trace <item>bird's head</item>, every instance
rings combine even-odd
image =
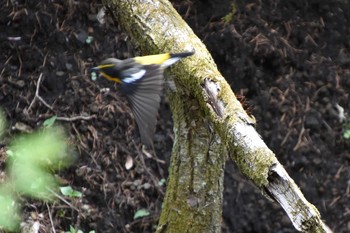
[[[98,71],[102,77],[106,78],[106,79],[120,83],[119,73],[121,64],[122,62],[121,60],[113,58],[110,58],[103,60],[100,65],[97,66],[92,68],[92,71]]]

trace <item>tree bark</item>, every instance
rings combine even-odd
[[[224,165],[227,158],[227,154],[226,150],[217,134],[213,130],[213,125],[206,119],[204,114],[199,107],[197,100],[176,92],[170,96],[174,120],[175,140],[172,156],[166,195],[160,220],[157,232],[221,232],[221,225]]]
[[[299,189],[276,158],[272,151],[267,147],[254,128],[255,122],[244,110],[228,84],[219,72],[212,58],[204,45],[167,0],[104,0],[105,6],[110,9],[113,15],[119,24],[131,37],[135,45],[145,54],[154,54],[166,52],[179,52],[195,50],[195,55],[180,62],[171,69],[177,88],[177,92],[171,95],[170,104],[173,112],[175,141],[172,156],[167,191],[157,232],[221,232],[221,222],[222,199],[223,183],[223,172],[227,152],[239,167],[240,171],[248,177],[266,196],[280,204],[286,212],[297,230],[304,232],[331,232],[327,226],[321,221],[320,215],[316,208],[306,200]]]

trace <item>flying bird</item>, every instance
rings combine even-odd
[[[160,105],[161,96],[163,92],[164,76],[164,70],[181,59],[193,55],[195,52],[184,52],[182,53],[169,53],[154,55],[142,56],[121,60],[114,58],[108,58],[101,62],[101,64],[93,69],[99,72],[102,77],[120,84],[120,90],[126,97],[129,103],[137,124],[141,138],[143,144],[153,147],[153,137],[157,121],[157,115]]]

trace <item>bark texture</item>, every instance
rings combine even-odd
[[[176,75],[174,79],[178,91],[170,97],[170,103],[173,111],[175,140],[171,162],[170,173],[164,207],[159,223],[158,232],[220,232],[224,163],[226,156],[226,149],[241,171],[267,196],[281,204],[297,230],[305,232],[330,232],[328,228],[324,225],[316,208],[308,202],[280,164],[273,153],[266,145],[254,129],[254,118],[247,115],[228,84],[219,72],[208,51],[167,0],[154,1],[150,0],[108,0],[104,0],[105,4],[113,13],[117,21],[121,26],[131,37],[137,47],[145,54],[153,54],[165,52],[179,52],[195,50],[196,54],[174,66],[171,70]],[[289,196],[279,191],[280,185],[288,187]],[[289,197],[297,198],[292,201],[288,201]]]
[[[213,125],[206,119],[204,114],[199,107],[197,101],[181,94],[178,92],[171,95],[172,103],[172,111],[175,112],[174,117],[175,142],[173,148],[170,171],[166,195],[160,220],[157,232],[221,232],[221,225],[223,186],[224,165],[227,157],[227,153],[218,135],[214,132]]]

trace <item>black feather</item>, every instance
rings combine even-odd
[[[159,109],[161,97],[163,90],[163,85],[164,81],[163,74],[163,69],[161,69],[159,65],[149,65],[144,67],[146,72],[143,78],[132,83],[122,83],[121,87],[121,91],[125,94],[128,100],[138,126],[142,141],[145,145],[153,147],[153,137],[157,121],[157,114]]]
[[[171,58],[176,57],[182,58],[193,55],[195,53],[193,52],[182,52],[184,53],[180,53],[170,54],[170,56]]]

